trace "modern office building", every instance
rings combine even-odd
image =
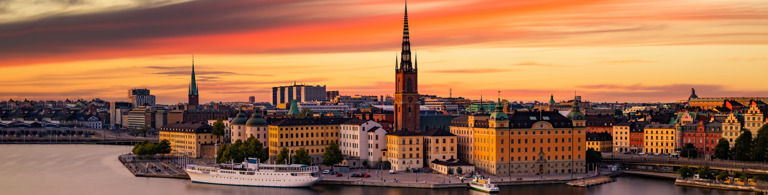
[[[274,105],[290,103],[291,100],[296,100],[300,102],[327,101],[326,86],[322,86],[316,85],[317,86],[305,85],[298,85],[294,83],[294,85],[286,86],[272,87],[272,104]]]
[[[143,88],[145,89],[138,89],[134,88],[136,89],[129,89],[128,92],[128,102],[132,103],[134,107],[147,106],[154,106],[155,104],[155,96],[150,94],[150,90]]]

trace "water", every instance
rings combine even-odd
[[[395,195],[477,195],[485,194],[467,189],[439,189],[435,190],[402,188],[368,187],[316,185],[309,189],[296,189],[228,186],[192,183],[188,180],[135,177],[117,160],[117,155],[130,152],[131,146],[83,145],[0,145],[0,194],[105,194],[116,195],[123,194],[130,195],[165,194],[218,194],[237,195],[244,194],[293,195],[352,195],[356,194]],[[616,182],[588,188],[569,187],[563,184],[515,186],[502,186],[500,194],[520,194],[565,195],[569,194],[624,195],[708,194],[753,194],[746,192],[715,190],[674,186],[672,180],[668,180],[629,176],[619,178]]]

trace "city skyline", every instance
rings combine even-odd
[[[102,98],[108,100],[121,100],[126,89],[149,88],[159,103],[170,104],[184,102],[191,71],[191,55],[194,54],[201,102],[246,101],[249,96],[255,96],[257,101],[269,101],[271,87],[297,82],[301,83],[327,85],[329,90],[338,90],[344,95],[394,95],[392,61],[399,49],[398,31],[402,15],[402,1],[367,1],[351,3],[320,1],[314,3],[233,1],[224,3],[173,1],[145,4],[129,1],[124,5],[87,2],[65,6],[49,4],[36,10],[22,9],[0,15],[0,38],[2,55],[0,81],[11,84],[0,88],[0,98],[58,99],[73,98]],[[764,96],[768,91],[754,83],[766,69],[768,42],[757,37],[768,34],[764,21],[768,7],[757,1],[727,2],[705,1],[655,1],[639,2],[617,1],[551,1],[518,3],[501,1],[410,1],[409,6],[413,38],[421,63],[420,93],[447,96],[451,87],[454,95],[478,100],[481,93],[486,97],[496,97],[499,89],[502,98],[516,101],[547,101],[552,93],[557,101],[571,99],[574,92],[593,102],[672,102],[688,98],[691,88],[696,88],[699,96]],[[24,8],[25,4],[13,2],[6,5],[10,8]]]

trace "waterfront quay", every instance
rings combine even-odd
[[[45,128],[0,128],[0,144],[99,144],[122,145],[134,145],[143,141],[158,142],[158,137],[143,137],[133,136],[126,132],[99,129],[77,128],[57,128],[53,129]]]
[[[147,177],[170,178],[189,179],[189,177],[184,170],[183,165],[190,159],[170,157],[147,157],[143,158],[130,154],[119,155],[118,159],[135,177]]]

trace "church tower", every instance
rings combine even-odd
[[[193,109],[191,110],[197,109],[198,104],[199,106],[199,101],[198,96],[199,96],[198,92],[198,88],[196,84],[196,81],[194,67],[194,57],[192,60],[192,64],[191,81],[189,85],[188,102],[188,108],[186,109]]]
[[[399,131],[403,130],[408,131],[418,131],[420,127],[420,115],[419,117],[420,106],[418,90],[418,81],[417,72],[418,68],[417,63],[412,64],[411,56],[407,10],[407,6],[406,4],[404,18],[404,25],[401,56],[400,64],[396,66],[396,82],[394,114],[395,114],[395,130]]]

